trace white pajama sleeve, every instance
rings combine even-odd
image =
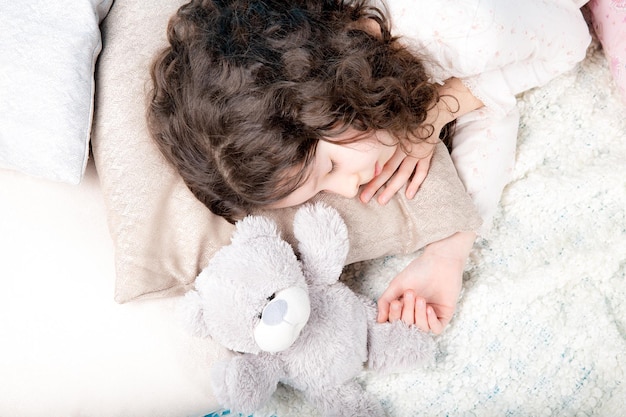
[[[584,58],[591,38],[579,6],[585,2],[580,0],[451,0],[391,0],[385,5],[392,18],[392,30],[413,52],[423,56],[434,82],[442,82],[451,77],[459,78],[486,106],[457,119],[457,131],[452,142],[452,158],[460,177],[483,219],[484,224],[479,233],[484,236],[488,233],[503,190],[509,180],[514,165],[519,116],[516,105],[516,95],[531,88],[543,85],[560,74],[571,69]]]

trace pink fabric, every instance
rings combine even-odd
[[[602,45],[610,67],[611,72],[624,101],[626,104],[626,0],[593,0],[588,3],[592,16],[593,27]]]

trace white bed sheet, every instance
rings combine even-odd
[[[114,302],[114,275],[113,248],[106,224],[105,209],[94,166],[90,162],[81,185],[74,186],[31,177],[14,171],[0,170],[0,243],[2,288],[0,295],[0,416],[23,417],[51,416],[78,417],[144,417],[204,415],[216,406],[206,379],[208,365],[223,352],[200,340],[192,338],[181,329],[175,314],[175,299],[164,299],[120,305]]]

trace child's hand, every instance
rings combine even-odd
[[[440,334],[449,323],[454,313],[462,285],[463,262],[424,253],[423,255],[415,259],[396,277],[392,281],[389,286],[378,300],[378,322],[401,320],[408,324],[414,324],[422,330]]]
[[[408,199],[412,199],[415,195],[427,175],[434,150],[435,145],[428,142],[424,142],[413,146],[412,152],[408,155],[398,146],[393,156],[385,165],[379,175],[366,184],[361,192],[360,196],[361,202],[368,203],[375,193],[384,186],[384,189],[376,200],[381,204],[386,204],[392,197],[397,192],[408,182],[405,193]]]
[[[414,324],[422,330],[440,334],[448,324],[453,316],[462,286],[462,275],[466,260],[476,235],[471,232],[461,232],[441,241],[429,245],[421,256],[412,261],[391,283],[378,300],[378,322],[401,320],[409,324]]]
[[[483,102],[473,96],[472,92],[466,87],[460,79],[450,77],[439,89],[439,99],[436,103],[428,112],[424,125],[433,127],[424,131],[423,142],[414,145],[407,156],[399,147],[391,159],[385,166],[379,175],[365,185],[360,195],[361,202],[367,203],[379,189],[386,185],[384,190],[377,199],[380,204],[386,204],[396,192],[402,188],[409,181],[406,191],[407,198],[413,198],[427,174],[434,149],[442,129],[449,122],[459,117],[483,106]]]

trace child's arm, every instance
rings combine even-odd
[[[452,318],[462,286],[462,276],[466,261],[476,236],[474,232],[459,232],[447,238],[430,244],[425,247],[423,254],[411,262],[390,284],[378,301],[379,321],[392,321],[400,319],[409,324],[415,324],[421,329],[438,334],[442,332]],[[450,78],[439,89],[440,99],[436,106],[429,112],[429,122],[434,128],[432,135],[410,155],[406,155],[400,149],[379,175],[366,186],[361,195],[362,201],[368,201],[379,188],[386,184],[385,188],[378,197],[379,203],[384,204],[409,180],[406,192],[408,198],[413,198],[428,171],[434,147],[438,140],[439,133],[445,124],[484,105],[459,79]]]
[[[442,129],[446,124],[467,113],[483,106],[482,101],[475,97],[467,87],[458,78],[449,78],[439,89],[440,99],[429,112],[425,125],[433,125],[433,131],[420,145],[414,145],[409,155],[405,154],[399,147],[395,154],[385,166],[379,175],[367,184],[362,191],[359,199],[366,204],[381,187],[386,186],[377,199],[380,204],[386,204],[393,195],[409,182],[405,191],[407,198],[413,198],[427,174],[434,149],[439,139],[439,135]]]
[[[449,323],[455,311],[462,285],[462,276],[466,261],[476,236],[474,232],[459,232],[449,237],[426,246],[422,255],[413,260],[400,274],[393,279],[378,301],[378,322],[401,320],[408,324],[414,324],[424,331],[430,331],[436,334],[441,333]]]

